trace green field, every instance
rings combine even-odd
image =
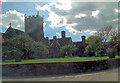
[[[108,56],[103,56],[105,57],[79,57],[65,58],[56,58],[42,59],[35,59],[23,60],[20,62],[15,62],[15,60],[6,60],[1,64],[22,64],[35,63],[48,63],[61,62],[76,62],[89,61],[103,60],[109,59]],[[120,58],[120,56],[116,56],[116,58]]]

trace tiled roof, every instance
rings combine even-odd
[[[57,39],[59,44],[62,45],[60,46],[72,44],[72,40],[71,37],[68,37],[64,38],[59,38]],[[50,44],[52,44],[53,40],[52,38],[50,41]]]
[[[2,38],[5,39],[12,37],[4,33],[1,33]]]
[[[10,26],[5,33],[6,34],[10,36],[16,36],[21,34],[25,34],[25,32],[15,29]]]

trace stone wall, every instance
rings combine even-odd
[[[114,68],[120,66],[120,59],[110,59],[112,60],[107,60],[93,61],[77,62],[69,62],[53,63],[43,63],[27,64],[18,64],[2,65],[3,70],[2,68],[2,75],[5,76],[37,76],[50,75],[54,75],[69,74],[79,73],[90,72],[104,70],[111,68]]]

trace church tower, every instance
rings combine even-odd
[[[30,35],[33,39],[33,40],[38,41],[44,42],[44,35],[43,26],[44,20],[43,22],[43,17],[40,16],[38,11],[36,17],[35,15],[31,16],[28,16],[28,18],[25,14],[25,32]]]

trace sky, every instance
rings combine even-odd
[[[100,29],[110,25],[113,27],[113,30],[117,30],[118,26],[118,11],[119,13],[118,7],[118,3],[116,2],[73,2],[70,0],[63,0],[47,2],[25,2],[8,2],[7,0],[3,0],[1,6],[2,7],[1,10],[2,23],[0,25],[2,26],[2,30],[0,30],[0,32],[5,32],[9,26],[9,23],[11,23],[13,28],[18,29],[24,31],[24,14],[26,14],[28,16],[36,15],[38,10],[41,16],[44,16],[44,29],[45,37],[49,37],[51,39],[56,35],[59,39],[61,36],[61,31],[66,31],[66,36],[68,37],[72,37],[72,40],[75,41],[81,41],[81,36],[83,35],[87,36],[85,37],[87,38],[95,33],[100,30]]]

